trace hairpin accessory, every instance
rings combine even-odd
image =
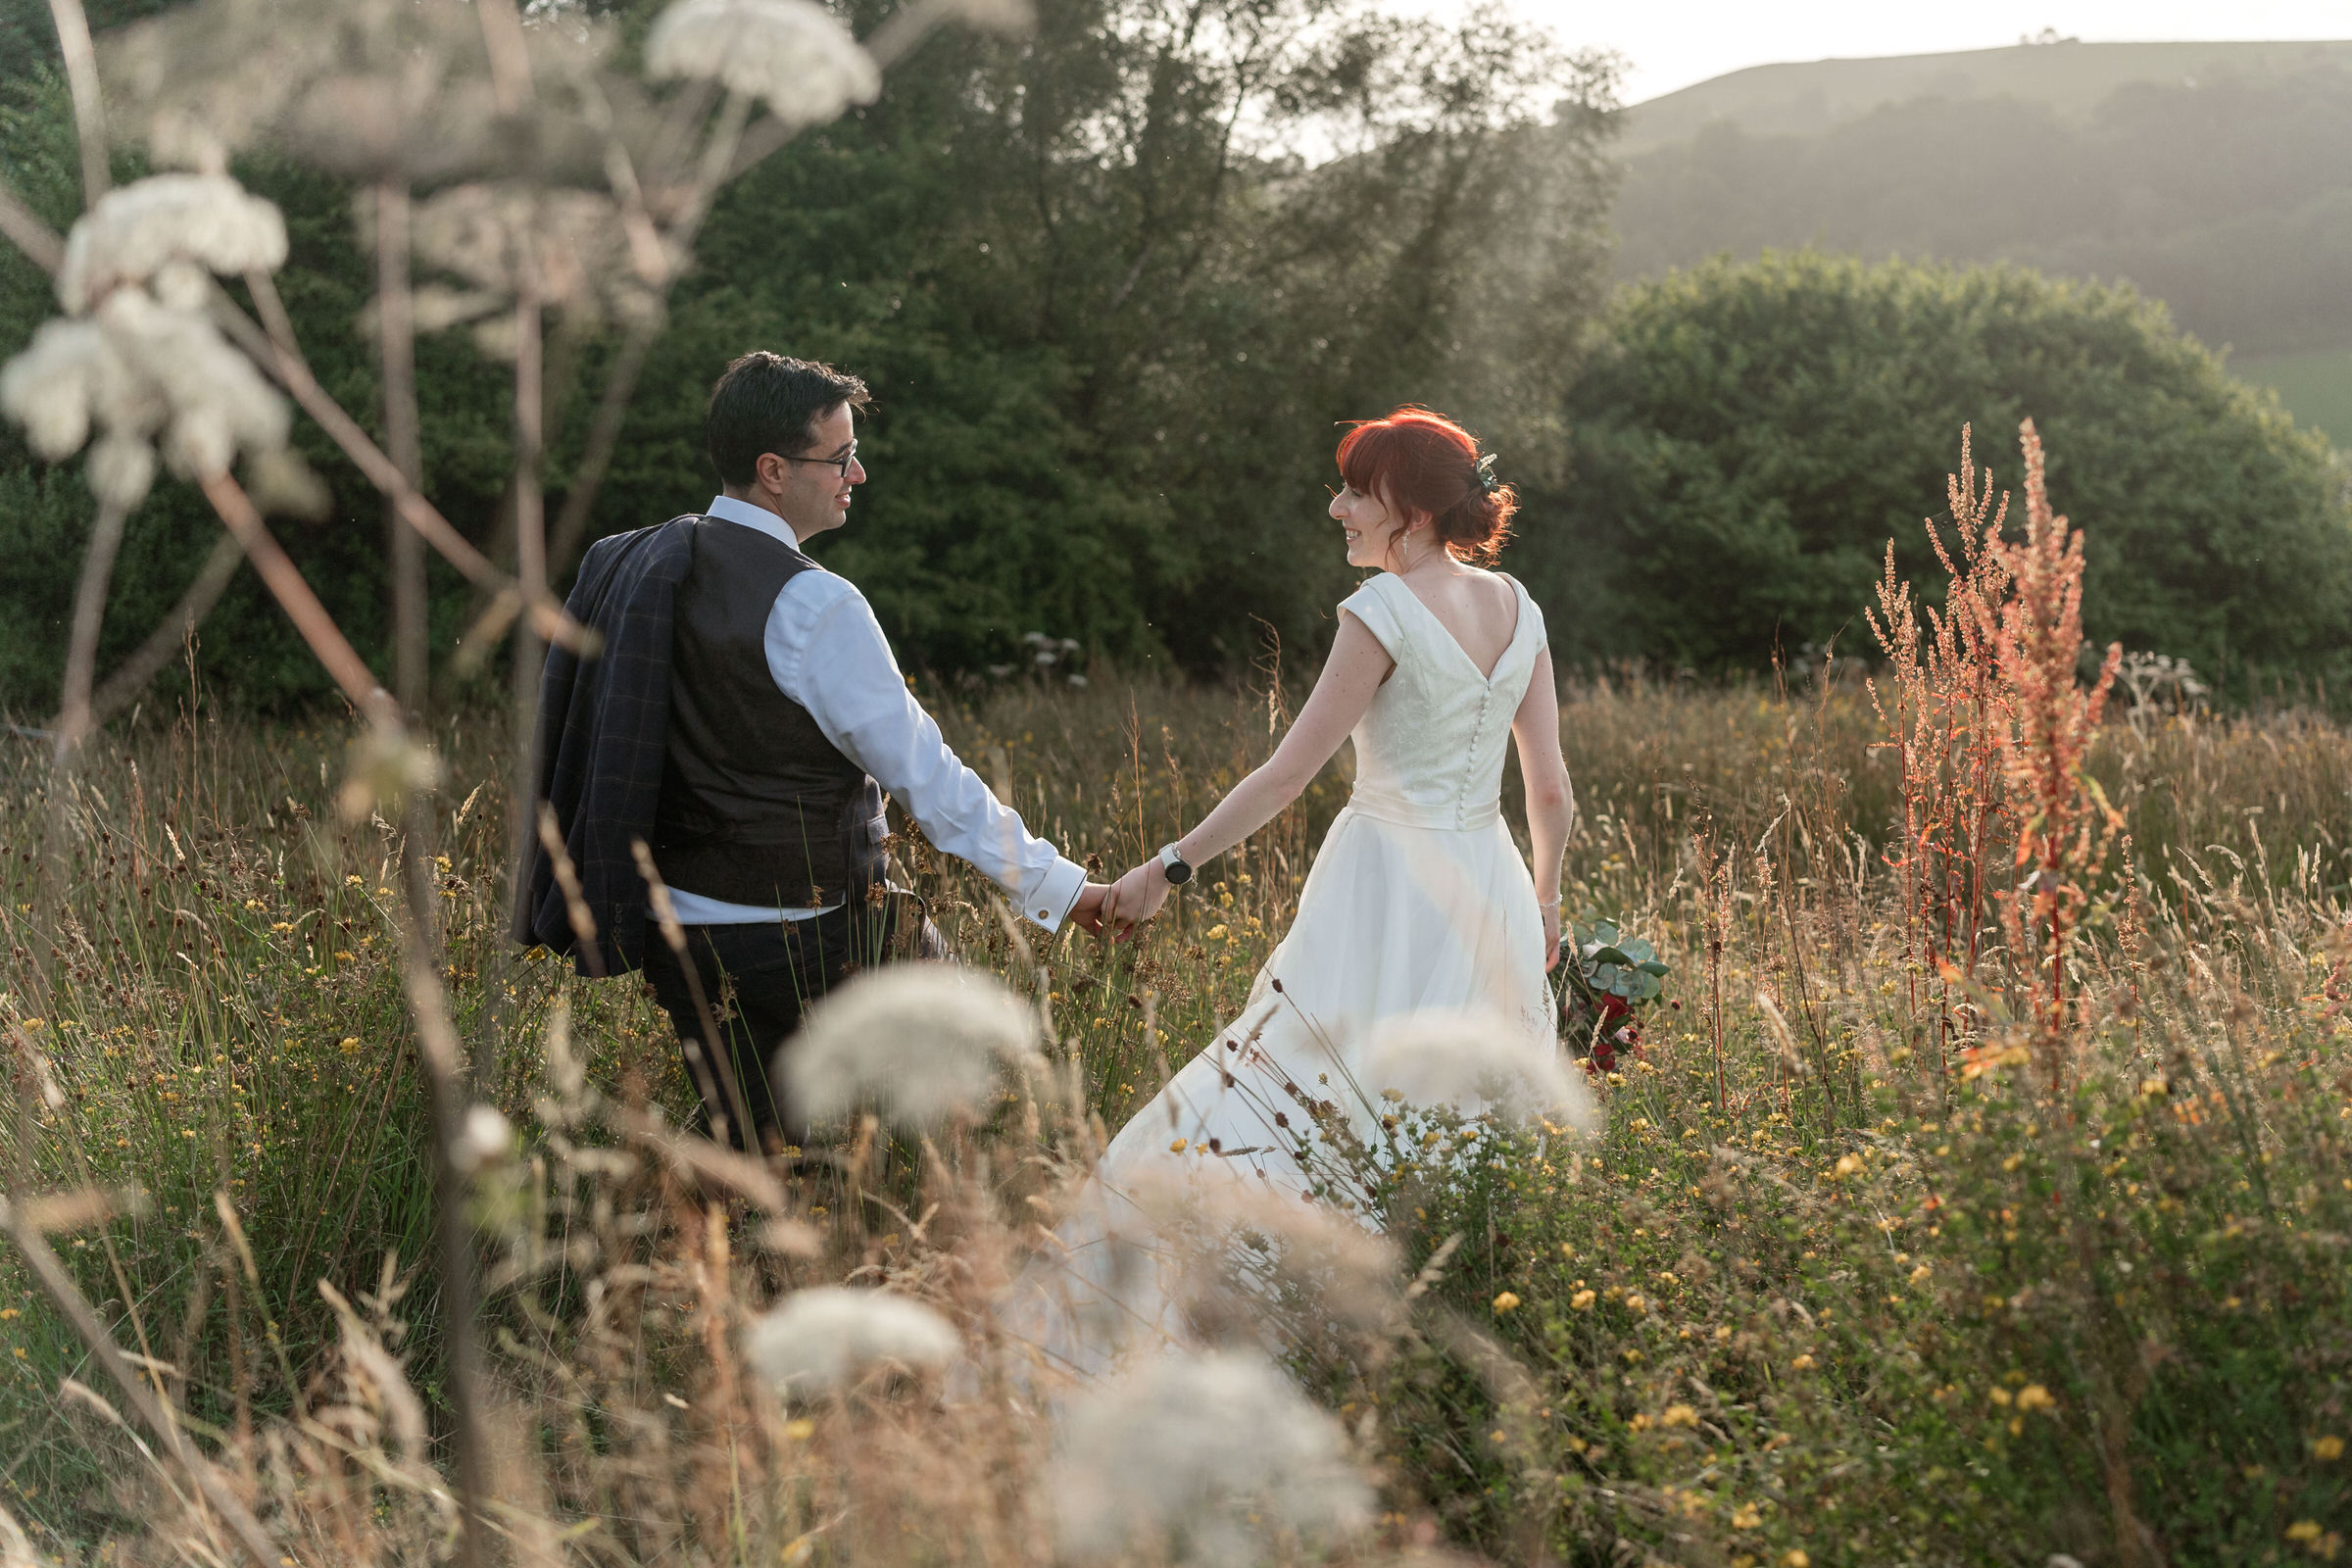
[[[1499,482],[1494,474],[1495,455],[1489,452],[1478,458],[1475,466],[1476,480],[1482,492],[1492,495],[1499,489]]]

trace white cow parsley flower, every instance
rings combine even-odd
[[[102,500],[128,509],[143,499],[154,474],[154,446],[182,476],[204,477],[226,471],[240,450],[262,457],[284,450],[291,421],[286,404],[204,316],[171,308],[138,286],[115,287],[92,317],[45,322],[25,351],[0,368],[0,411],[23,426],[31,449],[48,461],[62,461],[89,442],[94,425],[106,432],[91,453],[90,483]]]
[[[975,1109],[996,1092],[1004,1070],[1037,1063],[1038,1020],[1033,1010],[993,977],[946,963],[908,961],[887,964],[861,974],[811,1007],[804,1030],[782,1053],[783,1067],[794,1095],[809,1116],[820,1120],[843,1114],[868,1102],[877,1103],[898,1126],[914,1129],[932,1126],[957,1111]]]
[[[118,284],[145,282],[179,262],[229,275],[277,269],[287,259],[288,239],[283,218],[273,204],[249,194],[231,178],[218,174],[168,173],[150,176],[111,191],[73,226],[56,282],[59,301],[70,314],[80,315]],[[161,278],[159,290],[171,304],[189,310],[201,296],[202,276],[183,266]]]
[[[679,0],[662,13],[646,37],[645,54],[649,74],[657,78],[687,77],[714,80],[735,91],[763,99],[778,119],[798,126],[836,119],[849,105],[873,103],[880,89],[880,69],[841,23],[812,0]]]

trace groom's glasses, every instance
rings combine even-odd
[[[808,457],[786,457],[784,461],[797,464],[812,464],[835,466],[842,481],[847,479],[849,467],[857,460],[858,444],[854,439],[843,452],[836,456],[816,458]]]

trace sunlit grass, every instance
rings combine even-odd
[[[1469,1181],[1391,1180],[1390,1217],[1416,1268],[1460,1235],[1424,1298],[1425,1330],[1389,1362],[1303,1368],[1391,1463],[1392,1537],[1434,1527],[1506,1560],[1621,1536],[1665,1550],[1682,1531],[1729,1561],[1967,1561],[2036,1519],[2086,1563],[2112,1539],[2099,1425],[2119,1409],[2140,1514],[2217,1549],[2318,1551],[2346,1533],[2341,1413],[2352,1387],[2337,1248],[2348,1230],[2344,943],[2352,737],[2301,713],[2111,722],[2091,760],[2133,833],[2139,902],[2108,908],[2081,958],[2094,1051],[2060,1125],[2019,1085],[1996,1028],[1947,1076],[1932,1071],[1883,854],[1897,782],[1860,690],[1690,689],[1625,681],[1567,693],[1566,744],[1584,813],[1568,866],[1569,909],[1623,919],[1676,969],[1642,1057],[1609,1080],[1601,1144],[1492,1132]],[[13,987],[0,1017],[29,1054],[14,1149],[43,1187],[141,1188],[144,1212],[58,1238],[84,1290],[209,1443],[270,1426],[319,1374],[339,1332],[319,1281],[354,1302],[379,1291],[388,1257],[413,1274],[400,1346],[429,1409],[439,1409],[423,1100],[394,963],[391,829],[338,814],[339,728],[152,720],[100,750],[78,784],[64,983],[37,1019]],[[1347,791],[1345,758],[1295,809],[1122,947],[1019,926],[978,876],[907,838],[900,856],[956,950],[1041,1000],[1101,1125],[1115,1129],[1240,1004],[1291,919],[1309,858]],[[953,743],[1067,852],[1112,875],[1182,830],[1270,750],[1285,718],[1279,693],[1098,682],[1086,690],[1021,684],[938,702]],[[440,731],[448,780],[433,808],[446,973],[476,1085],[544,1149],[550,1011],[560,1000],[590,1080],[619,1102],[693,1103],[665,1021],[634,980],[589,983],[505,944],[503,768],[484,722]],[[56,1392],[87,1359],[9,1262],[0,1266],[0,1502],[82,1545],[143,1529],[122,1434]],[[933,1277],[957,1243],[917,1241],[918,1152],[878,1150],[869,1188],[795,1190],[826,1252],[793,1278]],[[44,757],[19,743],[1,795],[5,936],[23,961]],[[516,1353],[575,1355],[579,1282],[493,1301]],[[655,1341],[600,1375],[647,1399],[701,1376],[694,1344]],[[527,1188],[483,1211],[492,1228],[531,1222]],[[2135,1394],[2119,1345],[2162,1345]],[[223,1196],[254,1257],[249,1277],[215,1199]]]

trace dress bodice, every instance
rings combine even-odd
[[[1350,805],[1359,813],[1407,826],[1459,829],[1485,828],[1499,816],[1499,783],[1513,717],[1546,640],[1541,612],[1519,582],[1506,576],[1517,602],[1517,623],[1510,642],[1490,674],[1483,675],[1450,632],[1399,578],[1383,571],[1367,581],[1340,607],[1358,617],[1396,664],[1352,734],[1357,769]]]

